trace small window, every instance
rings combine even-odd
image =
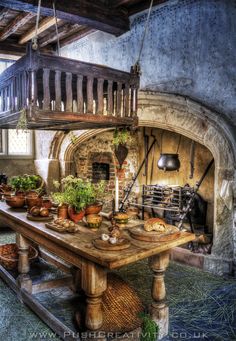
[[[12,158],[16,157],[29,158],[33,156],[33,144],[32,131],[22,131],[20,130],[18,131],[14,129],[11,129],[7,130],[0,130],[0,155],[2,158],[7,157],[12,157]]]

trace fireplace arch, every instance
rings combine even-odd
[[[190,138],[206,146],[211,152],[214,157],[215,162],[214,225],[214,236],[212,253],[204,258],[204,268],[215,273],[231,273],[234,259],[236,261],[236,233],[233,220],[234,214],[233,210],[228,209],[220,196],[220,192],[223,180],[229,181],[232,186],[232,192],[235,183],[236,143],[230,130],[225,120],[219,114],[212,111],[200,104],[186,97],[179,96],[154,92],[140,92],[139,97],[139,106],[138,113],[140,126],[144,126],[160,128],[178,133]],[[62,138],[60,148],[57,143],[54,148],[52,143],[51,157],[55,159],[59,159],[61,172],[61,177],[70,173],[73,162],[72,160],[73,154],[80,144],[93,136],[109,129],[99,129],[90,131],[76,131],[77,138],[75,142],[71,143],[69,136]]]

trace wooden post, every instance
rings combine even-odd
[[[44,70],[43,68],[43,110],[49,111],[50,109],[50,90],[49,81],[50,73],[50,69],[45,68]]]
[[[61,111],[61,71],[57,70],[55,72],[55,110],[57,111]]]
[[[153,281],[152,286],[152,294],[153,302],[150,307],[150,313],[153,320],[158,324],[159,328],[159,340],[168,334],[169,322],[169,311],[166,305],[165,300],[166,294],[164,278],[164,273],[169,263],[169,251],[165,251],[149,258],[149,265],[154,273]]]
[[[16,241],[19,251],[19,256],[18,269],[19,275],[17,279],[17,282],[20,287],[25,289],[29,292],[32,293],[32,282],[28,274],[30,269],[29,261],[28,256],[29,249],[29,245],[27,241],[21,234],[17,233],[16,236]]]
[[[93,114],[93,88],[94,78],[92,76],[88,76],[87,79],[87,113],[89,114]]]
[[[107,112],[108,110],[108,115],[113,115],[113,104],[114,106],[113,101],[113,82],[112,80],[108,80],[108,104],[107,108],[108,106]]]
[[[121,116],[121,108],[122,92],[122,83],[118,82],[117,85],[117,105],[116,116],[119,117]]]
[[[81,281],[81,288],[85,291],[87,298],[87,304],[85,320],[86,327],[90,330],[97,330],[101,327],[103,323],[102,300],[102,296],[107,287],[107,274],[105,268],[102,267],[94,263],[84,259],[82,262],[81,273],[82,278]]]
[[[83,75],[77,75],[77,109],[78,113],[82,114],[83,112],[84,114],[84,108],[83,91]]]
[[[104,79],[100,78],[97,81],[97,93],[98,105],[97,114],[99,115],[103,115],[104,105],[104,93],[103,89],[104,83]]]
[[[129,115],[129,91],[130,87],[129,84],[125,84],[124,97],[124,113],[125,117],[128,117]]]
[[[68,112],[72,112],[73,110],[73,100],[72,83],[72,73],[68,72],[66,74],[66,111]]]

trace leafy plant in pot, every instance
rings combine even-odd
[[[114,152],[121,168],[123,163],[126,158],[128,154],[128,150],[127,145],[126,147],[127,142],[131,140],[131,138],[130,134],[126,128],[124,128],[120,130],[116,129],[114,132],[113,137],[113,145],[115,146],[115,150]]]
[[[95,203],[100,194],[104,192],[105,183],[100,185],[93,184],[88,180],[84,180],[70,175],[61,180],[61,184],[62,190],[59,192],[52,194],[54,199],[60,199],[61,203],[63,202],[69,205],[68,208],[68,214],[71,220],[72,220],[76,223],[83,219],[85,212],[86,207],[90,204]]]
[[[17,197],[24,198],[29,209],[30,208],[35,205],[39,205],[41,204],[41,200],[40,195],[42,194],[43,190],[43,182],[42,178],[38,175],[31,175],[26,174],[18,176],[13,176],[9,181],[11,186],[15,191],[15,197]]]

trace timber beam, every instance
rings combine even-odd
[[[119,9],[112,9],[105,6],[100,2],[92,2],[88,3],[82,0],[76,1],[72,1],[58,0],[56,4],[57,17],[67,22],[75,23],[106,32],[119,36],[129,30],[129,20],[128,15],[126,12]],[[0,6],[16,10],[27,12],[37,13],[37,1],[33,0],[16,0],[12,1],[6,0],[0,0]],[[41,15],[53,17],[52,1],[43,0],[41,7]]]

